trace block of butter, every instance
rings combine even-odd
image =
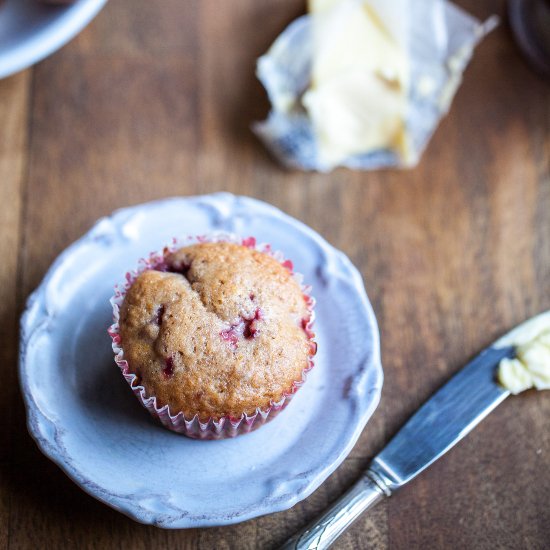
[[[336,166],[347,158],[363,152],[389,148],[395,151],[406,165],[412,161],[406,124],[410,69],[407,47],[407,30],[402,14],[406,13],[407,0],[379,4],[367,2],[343,2],[336,0],[310,0],[309,5],[312,18],[312,40],[313,50],[310,86],[301,99],[312,125],[321,161],[329,167]],[[383,13],[384,5],[389,13]]]
[[[309,14],[293,22],[258,61],[257,73],[271,100],[272,110],[267,120],[254,125],[253,129],[280,161],[288,167],[326,171],[340,165],[363,169],[412,166],[416,164],[440,118],[447,110],[475,45],[495,24],[494,18],[482,24],[445,0],[424,0],[415,3],[411,0],[308,0]]]

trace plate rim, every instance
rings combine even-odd
[[[383,373],[380,354],[380,341],[378,325],[364,286],[361,274],[345,254],[330,244],[318,233],[304,223],[267,202],[251,197],[224,192],[210,194],[168,197],[117,209],[109,215],[101,217],[79,238],[64,249],[51,264],[38,286],[28,297],[20,321],[20,338],[18,371],[19,381],[25,407],[28,431],[42,453],[56,464],[74,482],[87,493],[102,502],[140,523],[175,529],[230,525],[264,515],[289,509],[315,491],[344,460],[354,447],[366,424],[376,409],[380,401],[383,382]],[[349,438],[338,454],[331,462],[316,470],[314,474],[292,494],[285,493],[281,496],[273,497],[284,482],[280,482],[252,508],[231,514],[218,513],[210,516],[206,513],[199,519],[183,515],[170,519],[163,518],[160,512],[152,513],[133,500],[114,494],[85,478],[68,457],[41,432],[40,421],[45,422],[57,432],[57,427],[53,421],[43,414],[33,397],[27,378],[26,350],[33,335],[48,318],[47,311],[35,311],[42,296],[42,309],[46,310],[45,295],[48,284],[67,257],[87,242],[97,237],[104,224],[150,207],[160,207],[165,203],[190,202],[195,203],[221,201],[250,203],[298,228],[323,247],[328,249],[342,260],[352,275],[354,288],[359,294],[368,322],[373,344],[368,369],[372,385],[368,394],[368,404],[361,411]],[[34,320],[33,315],[43,318],[41,322]],[[52,439],[57,443],[57,433]]]
[[[64,46],[86,27],[104,7],[108,0],[81,0],[72,5],[60,6],[50,6],[50,8],[59,11],[59,17],[53,19],[42,29],[36,33],[0,52],[0,79],[6,78],[34,65],[52,54]],[[36,48],[41,43],[40,49]]]

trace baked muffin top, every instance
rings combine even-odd
[[[222,416],[241,417],[242,413],[254,414],[257,407],[266,408],[272,401],[277,402],[290,391],[294,382],[302,380],[302,374],[315,347],[308,337],[306,328],[310,313],[301,289],[289,270],[269,255],[242,245],[226,242],[211,242],[191,245],[169,254],[157,269],[142,272],[127,291],[120,312],[119,329],[122,348],[131,372],[135,373],[149,396],[156,396],[158,408],[168,404],[172,416],[182,411],[188,419],[198,413],[200,419],[218,419]]]

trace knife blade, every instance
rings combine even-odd
[[[524,328],[532,328],[550,315],[550,310],[522,323],[483,351],[456,374],[415,413],[372,461],[367,470],[356,484],[321,516],[286,542],[281,549],[320,550],[328,548],[345,529],[362,513],[410,481],[455,445],[504,400],[511,394],[496,382],[496,371],[501,359],[515,357],[515,346],[511,344],[518,333],[525,332]]]
[[[499,349],[491,347],[485,350],[469,363],[427,401],[408,421],[381,452],[373,459],[370,468],[391,492],[408,482],[439,458],[466,435],[511,393],[497,384],[495,376],[496,368],[502,358],[515,356],[515,347],[509,346]]]

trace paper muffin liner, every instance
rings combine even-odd
[[[313,357],[317,349],[313,331],[315,301],[311,294],[311,286],[303,284],[303,276],[295,271],[292,262],[284,257],[282,252],[273,250],[270,244],[263,243],[259,244],[254,237],[242,238],[232,234],[217,233],[213,235],[188,237],[182,239],[174,238],[171,244],[160,251],[153,252],[146,258],[139,259],[137,269],[126,273],[124,282],[115,286],[115,292],[110,301],[113,309],[113,324],[109,327],[108,332],[112,340],[112,348],[115,355],[115,361],[136,397],[143,406],[168,429],[192,438],[201,439],[224,439],[253,431],[272,419],[287,406],[293,396],[306,380],[307,373],[314,367]],[[188,419],[182,412],[172,415],[167,404],[159,408],[155,395],[147,395],[145,387],[139,384],[138,376],[132,372],[122,350],[119,329],[119,319],[120,307],[127,291],[141,272],[161,267],[165,261],[166,256],[180,248],[202,242],[230,242],[242,245],[266,254],[277,260],[282,266],[288,269],[301,288],[309,315],[303,323],[302,327],[309,340],[310,348],[307,365],[303,371],[301,380],[295,381],[279,401],[275,402],[271,401],[267,408],[258,407],[253,415],[243,414],[237,418],[228,415],[218,418],[200,419],[198,414]]]

